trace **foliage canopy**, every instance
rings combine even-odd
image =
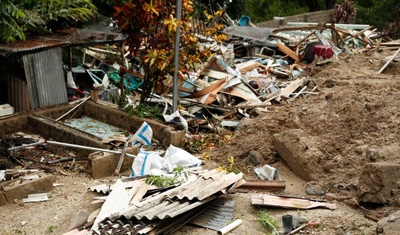
[[[84,22],[90,20],[93,15],[97,10],[96,6],[89,0],[0,0],[0,40],[6,42],[11,42],[18,39],[25,40],[28,32],[46,33],[58,28],[64,24],[75,24],[80,21]]]

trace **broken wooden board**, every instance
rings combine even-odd
[[[304,78],[300,78],[302,79],[297,79],[293,81],[289,82],[291,83],[285,87],[286,88],[281,89],[281,91],[280,95],[285,98],[289,98],[290,95],[298,88],[303,84],[304,80]]]
[[[300,60],[299,56],[292,50],[283,43],[281,42],[277,42],[277,45],[278,49],[293,59],[297,62],[301,61]]]
[[[255,68],[262,67],[262,64],[254,60],[250,60],[248,61],[236,64],[235,63],[235,67],[239,69],[239,71],[243,74],[250,71],[254,70]]]
[[[378,72],[378,74],[382,73],[383,71],[390,63],[397,55],[400,51],[400,47],[395,53],[384,65]]]
[[[250,88],[245,85],[246,84],[240,83],[221,92],[222,93],[223,93],[235,96],[242,98],[242,99],[247,101],[251,100],[255,102],[256,103],[262,103]]]
[[[221,72],[209,69],[204,69],[200,74],[204,76],[206,76],[220,80],[222,79],[226,79],[230,80],[232,77],[233,76],[228,73]]]
[[[306,199],[294,198],[284,197],[269,195],[257,195],[251,197],[252,205],[266,206],[279,207],[290,209],[308,209],[319,208],[319,207],[331,209],[333,210],[337,208],[336,204],[332,204],[323,202],[319,202]]]

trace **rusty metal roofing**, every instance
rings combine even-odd
[[[55,47],[76,46],[90,45],[95,44],[116,43],[120,42],[124,40],[123,34],[119,33],[106,32],[89,30],[85,29],[72,29],[68,30],[60,31],[46,35],[36,36],[30,36],[26,41],[20,40],[10,43],[0,43],[0,55],[19,54],[27,54],[32,53],[37,51]]]
[[[269,36],[274,29],[274,28],[251,27],[248,26],[232,26],[225,28],[223,31],[223,33],[235,36],[258,41],[263,42],[267,41]]]
[[[133,205],[121,211],[120,212],[118,218],[122,216],[129,219],[133,217],[139,220],[145,218],[149,220],[159,219],[172,218],[185,212],[202,205],[216,198],[218,194],[225,193],[229,188],[231,186],[243,179],[243,173],[236,174],[232,173],[218,172],[217,170],[213,170],[198,176],[196,180],[189,182],[160,194],[151,198],[146,199],[135,205]]]

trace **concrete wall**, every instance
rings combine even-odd
[[[326,11],[311,12],[292,16],[284,17],[279,17],[282,19],[276,19],[268,21],[262,22],[256,24],[257,27],[267,27],[276,28],[280,26],[284,25],[288,22],[312,22],[317,23],[322,22],[324,23],[329,21],[330,19],[329,15],[331,11],[329,10],[324,10]]]
[[[100,138],[65,125],[54,120],[71,110],[77,104],[69,104],[55,107],[43,110],[15,114],[7,117],[0,118],[0,138],[4,138],[10,134],[21,131],[26,131],[43,135],[46,138],[52,138],[57,141],[87,146],[102,148],[107,148],[106,144],[102,143]],[[184,131],[175,131],[173,127],[168,126],[158,121],[140,118],[135,116],[130,116],[124,111],[98,104],[91,100],[89,100],[79,108],[73,111],[62,120],[71,117],[78,118],[84,115],[134,133],[135,133],[145,120],[150,125],[153,131],[153,138],[158,139],[165,148],[170,145],[179,146],[185,134]]]
[[[109,107],[104,106],[91,101],[85,103],[84,107],[84,111],[85,115],[89,116],[98,120],[120,128],[128,131],[134,133],[137,131],[145,120],[151,127],[153,132],[153,138],[155,138],[161,142],[163,146],[167,147],[171,144],[178,147],[185,134],[184,131],[175,131],[174,128],[153,120],[140,118],[135,116],[129,116],[126,112]],[[98,111],[101,109],[101,112]]]

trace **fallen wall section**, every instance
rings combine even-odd
[[[322,169],[318,165],[326,158],[324,154],[317,148],[317,141],[312,138],[303,131],[299,129],[293,129],[274,135],[273,138],[273,145],[278,152],[282,159],[287,163],[289,167],[296,175],[305,180],[310,181],[318,179],[318,175],[322,173]]]

